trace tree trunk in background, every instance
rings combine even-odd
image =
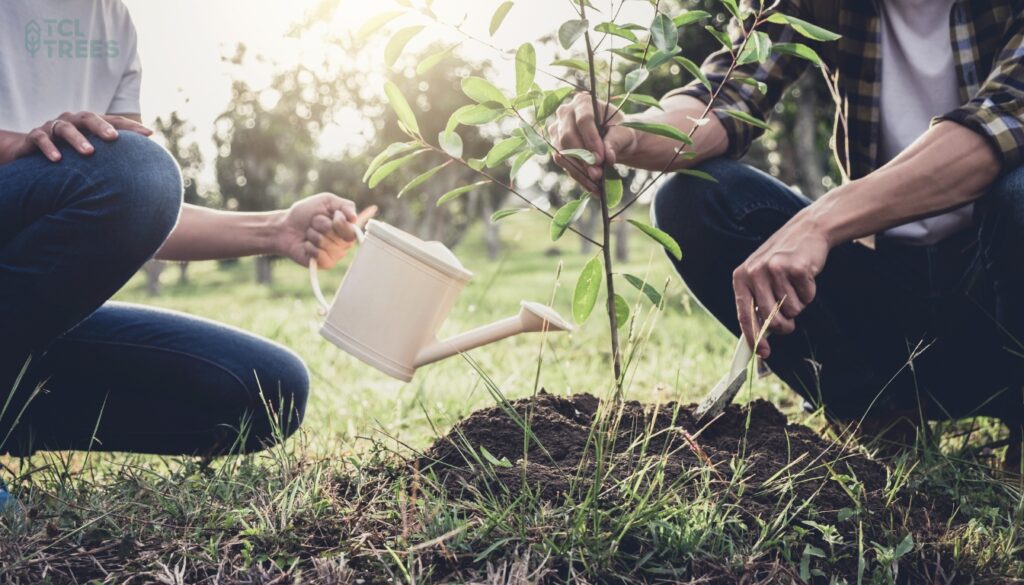
[[[581,233],[594,240],[594,235],[597,227],[600,213],[596,206],[589,205],[582,219],[576,226]],[[593,243],[587,239],[579,238],[580,242],[580,253],[584,255],[589,255],[593,249]]]
[[[149,260],[143,267],[147,280],[147,294],[152,297],[160,296],[160,277],[166,265],[162,262],[157,260]]]
[[[827,157],[820,152],[817,145],[817,130],[819,106],[814,84],[818,80],[812,75],[806,75],[799,84],[800,91],[796,106],[794,125],[792,131],[793,162],[796,166],[797,182],[802,192],[809,198],[813,200],[823,195],[825,190],[822,181],[827,172],[826,163]]]
[[[629,229],[627,221],[617,221],[614,225],[615,242],[614,253],[616,262],[628,262],[629,258],[629,252],[628,239]]]
[[[257,283],[263,285],[271,285],[273,280],[272,269],[273,257],[269,256],[257,256],[255,260],[256,280]]]
[[[500,224],[490,221],[491,216],[495,210],[488,195],[485,194],[479,197],[480,218],[484,225],[484,241],[486,248],[488,259],[492,261],[496,261],[501,249],[500,228]]]
[[[179,274],[178,285],[184,285],[188,284],[188,276],[187,272],[189,264],[189,262],[178,262],[179,268]]]

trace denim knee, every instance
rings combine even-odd
[[[989,261],[1019,268],[1024,260],[1024,167],[1019,167],[1001,176],[976,203],[975,217],[979,228],[979,236],[982,252]]]
[[[150,257],[161,246],[176,224],[182,204],[183,186],[179,167],[169,152],[150,139],[129,131],[122,131],[116,140],[108,142],[92,138],[95,149],[93,155],[75,160],[91,185],[90,189],[76,195],[81,199],[78,203],[110,227],[110,236],[125,250],[137,251],[145,258]]]
[[[255,386],[249,395],[259,397],[259,404],[252,406],[257,411],[252,413],[252,423],[249,435],[246,439],[247,450],[259,449],[289,437],[297,431],[303,421],[309,394],[309,374],[304,362],[293,352],[267,340],[257,354],[252,356],[254,365],[251,371],[255,373],[255,377],[249,376]]]

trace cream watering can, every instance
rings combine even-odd
[[[440,341],[436,336],[462,290],[472,277],[449,249],[439,242],[426,242],[385,223],[370,220],[365,235],[356,228],[361,250],[347,272],[332,302],[328,303],[320,290],[315,259],[310,262],[310,278],[314,293],[326,315],[319,334],[341,349],[390,376],[406,382],[410,381],[418,367],[524,332],[551,331],[571,331],[573,326],[548,306],[523,300],[519,314]]]

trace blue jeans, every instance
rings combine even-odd
[[[62,161],[53,164],[38,154],[0,166],[0,415],[0,453],[25,454],[38,449],[91,449],[173,454],[210,454],[257,449],[296,430],[302,418],[308,391],[308,374],[300,359],[285,348],[235,329],[190,316],[107,301],[160,247],[178,220],[182,193],[180,172],[171,156],[155,143],[129,131],[110,144],[94,138],[95,154],[85,158],[62,145]]]
[[[796,320],[795,333],[773,337],[769,366],[786,384],[813,404],[823,405],[831,418],[847,420],[920,411],[930,420],[980,415],[996,416],[1016,425],[1024,421],[1024,168],[1006,173],[976,204],[975,226],[932,246],[909,246],[881,239],[874,250],[853,242],[833,248],[817,281],[817,297]],[[739,334],[731,277],[733,270],[809,202],[771,176],[732,160],[718,159],[699,167],[718,179],[718,184],[683,175],[673,176],[658,193],[652,209],[657,225],[676,239],[684,250],[684,259],[673,263],[685,282],[704,307],[735,335]]]

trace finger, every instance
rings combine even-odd
[[[613,165],[617,163],[621,153],[629,148],[633,145],[635,134],[628,129],[620,126],[611,126],[605,137],[605,153],[606,161],[609,165]]]
[[[802,312],[805,306],[800,300],[794,288],[785,274],[774,273],[772,276],[772,291],[775,297],[780,300],[782,304],[780,310],[781,315],[788,319],[793,320]]]
[[[593,106],[588,96],[586,99],[579,99],[575,100],[575,109],[574,113],[575,117],[577,130],[582,140],[583,147],[592,152],[596,157],[596,165],[601,165],[604,160],[604,143],[597,126]],[[578,98],[587,94],[578,94]]]
[[[314,247],[319,248],[321,244],[324,239],[324,235],[311,227],[306,229],[306,241],[314,245]]]
[[[580,166],[577,162],[568,158],[561,154],[555,153],[552,158],[558,165],[568,172],[571,177],[587,191],[592,193],[596,191],[596,185],[593,181]]]
[[[108,122],[101,117],[91,112],[85,112],[80,115],[80,127],[83,127],[103,139],[109,141],[116,139],[118,135],[116,129]]]
[[[331,223],[333,232],[344,241],[350,243],[356,240],[356,236],[355,225],[347,220],[340,212],[336,212],[332,222]]]
[[[376,216],[379,209],[377,205],[370,205],[357,215],[355,223],[361,227],[365,227],[369,220]]]
[[[79,153],[87,156],[93,153],[94,148],[73,123],[65,121],[54,125],[53,130],[54,134],[58,136],[67,142]]]
[[[575,116],[575,111],[570,105],[563,105],[557,110],[558,126],[555,145],[560,150],[579,148],[583,148],[583,141],[579,133]]]
[[[315,259],[317,263],[318,268],[323,269],[330,269],[334,264],[327,253],[311,243],[312,242],[306,242],[304,246],[307,258],[307,262],[311,259]]]
[[[52,162],[58,162],[61,158],[61,153],[44,130],[38,128],[33,130],[28,134],[27,139],[37,148]]]
[[[112,115],[107,115],[102,118],[109,123],[115,128],[118,129],[131,131],[145,136],[149,136],[153,134],[153,130],[138,122],[122,116]]]
[[[797,277],[793,281],[793,285],[800,300],[805,306],[810,304],[816,296],[816,282],[813,276],[807,275]]]
[[[746,339],[749,346],[753,347],[757,338],[757,328],[756,319],[753,312],[754,304],[753,298],[748,288],[745,283],[738,283],[734,285],[734,291],[736,300],[737,316],[742,335]]]
[[[333,223],[331,218],[323,214],[318,214],[313,216],[310,222],[311,228],[322,234],[327,234],[331,232],[333,228]]]
[[[781,327],[785,327],[785,318],[776,312],[776,300],[765,275],[755,274],[752,279],[751,285],[755,306],[755,316],[759,324],[753,338],[757,341],[756,353],[763,358],[767,358],[771,352],[767,340],[763,334],[761,325],[769,322],[768,331],[777,331]]]

